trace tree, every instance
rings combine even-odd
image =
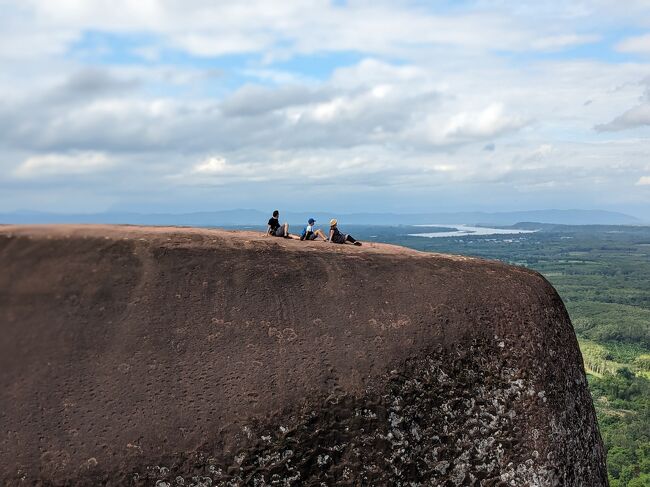
[[[627,487],[649,487],[650,485],[650,474],[641,474],[641,475],[632,479],[627,483]]]

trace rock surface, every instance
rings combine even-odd
[[[604,453],[575,335],[563,303],[551,285],[535,272],[490,261],[418,252],[378,243],[359,247],[283,240],[249,232],[198,229],[107,226],[0,226],[0,484],[5,485],[214,485],[607,486]]]

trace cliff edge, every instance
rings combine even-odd
[[[536,272],[491,261],[419,252],[378,243],[358,247],[264,237],[258,233],[200,229],[81,225],[77,226],[0,226],[0,484],[5,485],[360,485],[607,486],[605,457],[575,335],[563,303],[551,285]]]

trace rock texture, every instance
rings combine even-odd
[[[0,484],[5,485],[145,485],[170,486],[293,485],[602,486],[607,484],[603,449],[575,335],[562,302],[550,284],[537,273],[491,261],[417,252],[378,243],[357,247],[263,237],[256,233],[213,230],[103,226],[0,226]]]

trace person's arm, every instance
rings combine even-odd
[[[328,240],[331,242],[332,242],[332,239],[334,234],[334,230],[332,229],[330,229],[329,236]]]
[[[269,224],[267,224],[267,231],[265,235],[265,236],[269,236],[271,233],[271,225]]]

